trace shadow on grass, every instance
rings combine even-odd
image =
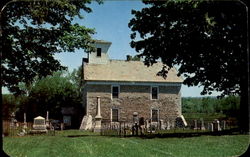
[[[191,137],[208,136],[214,136],[231,135],[236,135],[249,134],[247,133],[242,133],[238,128],[234,128],[234,129],[225,130],[221,131],[209,132],[208,131],[198,132],[192,131],[194,132],[177,132],[171,133],[149,133],[141,135],[136,136],[134,135],[118,136],[120,135],[105,135],[103,136],[118,137],[123,137],[127,138],[132,137],[137,137],[146,139],[157,138],[187,138]]]

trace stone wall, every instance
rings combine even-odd
[[[159,99],[155,100],[151,100],[151,86],[124,85],[120,85],[120,89],[119,98],[112,99],[111,94],[111,85],[85,85],[86,94],[85,92],[86,100],[86,106],[87,114],[92,115],[93,119],[96,116],[97,96],[101,96],[101,115],[104,120],[111,120],[111,108],[119,108],[119,121],[128,121],[132,122],[133,118],[133,113],[138,111],[138,117],[144,117],[144,119],[151,119],[151,109],[159,109],[159,118],[165,121],[169,120],[173,121],[176,117],[181,115],[181,101],[180,86],[159,86]]]

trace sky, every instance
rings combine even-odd
[[[131,11],[132,9],[136,10],[140,10],[144,7],[146,7],[141,1],[137,0],[131,1],[133,0],[127,1],[111,1],[113,0],[106,1],[104,0],[104,3],[100,5],[94,1],[88,6],[92,9],[92,13],[81,12],[85,19],[77,19],[76,17],[75,21],[81,25],[86,26],[90,28],[94,28],[96,32],[93,36],[94,39],[103,40],[107,41],[112,42],[112,44],[108,52],[110,59],[114,59],[125,60],[127,55],[132,55],[132,56],[136,55],[135,50],[131,48],[129,44],[131,40],[130,37],[131,31],[128,26],[129,21],[133,18]],[[60,60],[61,64],[68,67],[69,71],[76,69],[82,64],[82,58],[87,56],[85,52],[81,49],[74,52],[57,54],[55,57]],[[182,85],[181,91],[183,97],[201,97],[200,93],[202,89],[201,87],[189,87]],[[216,96],[219,94],[216,92],[209,96]],[[3,92],[7,91],[4,88]]]

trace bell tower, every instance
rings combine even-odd
[[[94,45],[93,43],[95,50],[95,51],[88,54],[88,63],[91,64],[105,64],[109,61],[108,50],[112,43],[107,41],[101,40],[95,40]]]

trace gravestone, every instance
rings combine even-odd
[[[220,123],[218,119],[216,119],[213,121],[214,127],[214,131],[221,131]]]
[[[168,119],[167,122],[167,130],[170,130],[170,123]]]
[[[209,129],[212,133],[214,131],[214,127],[213,123],[209,123]]]
[[[161,118],[160,123],[160,128],[161,130],[165,130],[166,127],[163,120]]]
[[[137,125],[139,121],[138,116],[138,112],[134,112],[133,115],[133,123],[137,123]]]
[[[226,130],[226,121],[224,119],[222,122],[223,130]]]
[[[14,128],[15,126],[15,113],[13,112],[12,111],[11,116],[10,128]]]
[[[197,130],[198,129],[197,124],[197,120],[194,120],[194,130]]]
[[[32,128],[31,133],[47,133],[46,125],[45,122],[45,118],[44,118],[40,116],[39,116],[35,118],[34,117],[33,130]]]
[[[181,128],[183,128],[187,126],[187,123],[183,115],[180,116],[175,119],[176,125],[176,127]]]
[[[205,130],[205,128],[203,119],[201,119],[201,125],[200,129],[203,130]]]
[[[49,128],[50,128],[49,121],[49,111],[47,111],[46,118],[46,127]]]
[[[92,116],[90,115],[86,115],[85,117],[84,115],[80,128],[80,130],[88,130],[92,129]]]
[[[24,130],[27,129],[26,114],[25,112],[24,115],[24,123],[23,128]]]

